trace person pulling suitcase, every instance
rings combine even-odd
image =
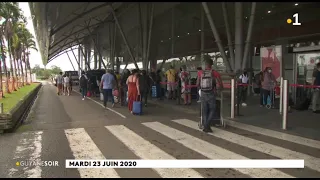
[[[223,87],[220,74],[212,69],[213,62],[211,58],[207,57],[206,62],[205,60],[206,65],[206,69],[200,73],[197,79],[197,85],[200,89],[199,96],[200,94],[201,108],[202,115],[201,116],[201,120],[199,124],[200,128],[204,127],[203,128],[203,132],[212,132],[212,130],[210,126],[212,123],[216,109],[216,94],[217,88],[216,90],[217,80],[219,84],[220,89],[221,88]]]

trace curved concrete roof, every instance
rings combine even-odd
[[[69,3],[47,2],[37,3],[29,3],[31,12],[35,17],[33,21],[36,33],[44,63],[52,60],[59,53],[75,45],[86,42],[92,44],[91,36],[96,40],[98,46],[104,56],[107,56],[110,48],[110,42],[109,35],[113,31],[109,29],[114,28],[114,20],[112,13],[111,4],[114,9],[120,25],[134,54],[139,49],[138,45],[141,40],[140,35],[138,30],[142,28],[142,24],[139,20],[144,17],[146,12],[142,12],[144,6],[148,6],[147,3],[132,2],[128,3],[96,2],[73,2]],[[156,3],[154,10],[154,16],[151,41],[150,56],[157,58],[166,57],[175,57],[196,54],[200,52],[200,34],[199,29],[201,29],[200,21],[202,8],[200,3]],[[305,38],[309,36],[320,36],[318,35],[320,13],[318,11],[319,7],[319,3],[300,3],[296,7],[293,2],[284,3],[280,2],[278,3],[257,3],[256,15],[252,39],[253,44],[265,44],[272,43],[276,40],[289,40]],[[218,29],[219,34],[224,46],[227,46],[227,40],[225,30],[225,23],[222,16],[221,3],[208,3],[212,17]],[[205,51],[211,52],[217,49],[207,18],[205,18],[204,28],[205,32]],[[234,3],[227,3],[227,8],[229,21],[232,37],[234,40],[235,27]],[[250,15],[251,3],[243,3],[244,34],[247,32],[248,18]],[[299,12],[299,20],[303,26],[294,26],[286,24],[286,19],[291,17],[295,12]],[[122,36],[117,29],[116,41],[117,47],[120,54],[124,54],[126,50]],[[174,14],[175,19],[174,36],[174,53],[171,52],[172,32],[171,24],[172,12],[172,7],[175,7]]]

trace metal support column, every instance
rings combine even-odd
[[[100,55],[99,50],[100,52],[99,46],[96,47],[97,53],[98,65],[98,69],[101,69],[102,65],[102,61],[101,63],[102,60],[102,57]],[[99,44],[99,35],[97,32],[96,37],[96,44]]]
[[[135,67],[138,69],[139,69],[139,68],[135,59],[132,53],[130,46],[129,46],[126,38],[121,26],[120,25],[120,24],[117,17],[115,12],[112,6],[113,5],[110,5],[113,16],[117,26],[119,29],[121,35],[123,39],[128,51],[130,56],[134,62]]]
[[[241,70],[241,67],[243,55],[243,6],[242,2],[235,2],[235,71]]]
[[[100,57],[102,57],[100,50],[94,40],[93,42],[94,46],[97,50],[99,54]],[[92,39],[93,41],[93,39],[92,35],[91,37],[92,33],[88,27],[87,26],[88,33],[89,31],[90,36]],[[104,68],[106,68],[106,66],[102,59],[101,60],[102,65],[103,63]],[[89,67],[90,69],[90,66]]]
[[[80,63],[80,51],[79,47],[81,46],[78,46],[78,61],[77,58],[74,52],[74,50],[71,46],[71,51],[77,63],[78,67],[78,72],[80,76],[82,69]]]
[[[112,69],[114,70],[114,66],[115,62],[118,57],[118,55],[116,45],[117,32],[116,29],[117,31],[115,24],[114,25],[113,38],[112,47],[113,45],[113,49],[112,56],[113,54],[113,59],[112,63],[113,61],[113,65]]]
[[[87,58],[89,59],[87,59],[89,67],[87,68],[90,69],[91,69],[92,56],[91,55],[92,53],[91,44],[92,43],[88,44],[87,53]]]
[[[248,58],[249,51],[251,48],[251,43],[252,31],[254,22],[256,6],[256,2],[252,2],[251,13],[249,21],[249,23],[247,35],[246,42],[245,46],[243,59],[242,62],[242,68],[243,70],[246,66],[246,65]]]
[[[141,23],[140,30],[141,41],[142,55],[142,63],[144,70],[147,70],[148,66],[147,67],[148,62],[147,57],[146,58],[147,54],[148,34],[148,4],[146,3],[139,3],[139,7],[140,25]]]
[[[98,49],[94,48],[94,69],[97,69],[97,50]]]
[[[83,68],[83,66],[81,54],[81,49],[80,51],[81,46],[79,43],[78,48],[78,52],[79,66],[79,77],[81,74],[81,72]]]
[[[89,60],[88,62],[88,49],[87,44],[84,44],[84,54],[85,68],[86,72],[90,67],[88,64]]]
[[[76,71],[76,70],[69,55],[67,51],[66,53],[70,62],[72,66],[74,71]]]
[[[173,57],[174,53],[174,42],[175,36],[174,38],[175,30],[175,15],[174,11],[175,7],[172,7],[172,11],[171,26],[171,54]]]
[[[113,71],[114,63],[114,58],[113,51],[114,53],[113,48],[114,48],[113,45],[113,33],[112,29],[113,29],[111,26],[111,24],[109,24],[109,34],[108,32],[109,38],[109,51],[110,49],[109,54],[109,63],[111,64],[111,68]]]
[[[231,37],[232,37],[231,34],[230,27],[228,19],[227,9],[226,4],[225,2],[222,2],[222,6],[223,14],[226,30],[228,44],[230,57],[230,61],[232,69],[234,70],[235,66],[234,50]]]
[[[84,55],[79,57],[84,57],[85,59],[85,56],[86,58],[85,53],[82,46],[79,47],[81,48],[79,48],[81,53],[83,53],[81,54]],[[87,63],[87,61],[84,62],[86,66],[87,65],[89,68],[90,66],[88,66]],[[80,44],[79,40],[77,40],[78,44]],[[84,69],[86,68],[83,68],[83,64],[82,67],[82,69]],[[81,62],[82,62],[82,61],[81,60]],[[90,70],[91,69],[89,69],[89,70]]]
[[[205,17],[204,11],[202,7],[202,4],[200,4],[201,20],[201,51],[200,49],[201,53],[201,63],[202,69],[205,69],[204,54],[204,47],[205,49],[204,45],[205,47],[204,40],[205,42],[204,26],[204,22],[205,18],[204,15]]]
[[[147,48],[147,53],[146,58],[148,63],[147,64],[148,67],[150,61],[149,59],[150,51],[151,40],[152,34],[153,22],[154,10],[155,6],[154,8],[154,3],[152,3],[151,8],[151,13],[149,25],[148,41]],[[151,64],[153,64],[152,62]],[[151,65],[150,66],[151,68]]]
[[[215,39],[220,52],[223,59],[226,64],[227,70],[228,72],[232,72],[231,65],[227,57],[223,46],[217,30],[215,25],[211,16],[211,14],[208,7],[206,2],[202,2],[203,7],[205,12],[210,25]]]

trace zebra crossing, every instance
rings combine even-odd
[[[76,176],[74,171],[72,177],[88,178],[92,177],[103,178],[101,177],[113,178],[130,177],[132,173],[140,173],[140,177],[186,178],[231,177],[272,178],[316,177],[320,177],[320,162],[319,158],[320,154],[319,141],[304,138],[270,130],[260,129],[257,127],[241,124],[237,128],[272,138],[276,138],[281,141],[304,147],[315,153],[298,152],[300,149],[287,148],[265,141],[255,139],[255,136],[249,137],[235,133],[227,129],[219,128],[212,128],[214,133],[205,134],[198,129],[197,122],[187,119],[177,119],[167,122],[162,122],[155,121],[132,125],[112,125],[101,127],[100,132],[105,132],[105,136],[99,138],[99,142],[96,141],[97,137],[93,137],[92,129],[80,128],[66,129],[62,131],[67,142],[72,156],[65,157],[65,159],[111,159],[127,159],[127,155],[119,153],[115,156],[111,154],[106,154],[104,150],[112,148],[118,149],[123,152],[129,151],[135,155],[138,159],[161,160],[188,159],[301,159],[305,160],[305,169],[248,169],[244,168],[234,169],[190,169],[178,168],[174,169],[162,168],[156,168],[144,175],[142,170],[132,168],[129,172],[122,169],[111,169],[107,168],[103,169],[91,168],[65,169],[65,162],[59,162],[62,170],[67,172],[77,170]],[[16,150],[14,160],[28,159],[29,160],[41,160],[41,154],[47,153],[43,149],[47,148],[42,145],[44,131],[37,131],[35,132],[27,132],[22,135],[23,138]],[[24,168],[15,167],[8,170],[9,177],[45,177],[41,166],[37,166]],[[113,142],[119,142],[123,146],[119,146],[115,143],[107,144],[107,139],[113,139]],[[20,153],[29,149],[28,155]],[[64,156],[64,154],[55,154],[58,156]],[[47,173],[52,169],[46,169]],[[105,147],[100,146],[105,143]],[[315,155],[319,151],[319,156]]]

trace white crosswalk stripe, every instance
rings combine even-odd
[[[297,136],[272,130],[258,127],[238,122],[232,121],[232,126],[234,126],[237,128],[242,129],[247,131],[252,132],[258,133],[263,135],[279,139],[295,143],[311,147],[320,149],[320,141],[315,140]]]
[[[120,142],[123,152],[132,152],[132,156],[147,160],[174,160],[176,156],[170,149],[178,147],[173,150],[179,152],[187,150],[204,158],[213,159],[250,159],[250,149],[256,151],[255,159],[260,155],[267,155],[282,159],[304,159],[307,170],[303,172],[311,172],[313,176],[320,172],[320,159],[311,155],[316,156],[316,151],[310,153],[305,150],[287,149],[278,144],[276,145],[264,141],[268,140],[256,140],[254,136],[247,137],[221,128],[213,128],[213,133],[206,134],[205,136],[217,139],[221,139],[226,142],[230,142],[230,144],[224,145],[216,145],[217,143],[200,137],[202,132],[195,136],[193,134],[198,133],[194,130],[200,131],[196,122],[188,119],[177,119],[167,123],[155,122],[147,122],[133,126],[115,125],[104,126],[102,133],[108,132],[109,136],[102,137],[98,140],[96,135],[90,131],[83,128],[65,129],[61,135],[66,138],[64,142],[69,154],[68,159],[73,155],[75,159],[86,159],[91,160],[100,159],[104,159],[108,156],[118,159],[124,158],[112,155],[105,152],[109,145],[102,147],[104,143],[109,142],[102,138],[112,138],[114,142]],[[44,141],[45,131],[25,132],[23,138],[18,145],[13,159],[18,160],[20,159],[41,160],[41,153],[47,153],[43,150],[48,148],[40,144]],[[251,169],[239,168],[234,171],[241,175],[257,178],[273,178],[277,177],[292,178],[300,174],[295,171],[303,171],[303,169],[288,171],[281,169]],[[165,178],[175,178],[205,177],[209,176],[200,170],[179,168],[175,169],[163,168],[156,168],[152,170],[149,169],[151,174]],[[81,178],[101,178],[105,177],[118,178],[122,178],[121,170],[117,169],[100,168],[79,168],[75,170]],[[32,169],[25,169],[22,173],[27,177],[42,177],[45,170],[41,167],[37,166]],[[285,137],[282,132],[277,138],[291,143],[304,144],[300,137],[289,135]],[[269,134],[265,131],[255,128],[247,129],[250,127],[245,125],[241,129],[274,138],[276,133]],[[17,173],[17,169],[12,168],[8,170],[9,177],[23,177]],[[235,149],[229,148],[236,145],[240,145],[246,149],[241,153]],[[159,144],[153,144],[147,136],[151,136],[156,135]],[[189,159],[194,159],[191,154],[186,153],[183,159],[190,157]],[[139,135],[140,129],[147,131],[146,135]],[[320,141],[304,139],[308,142],[316,144]],[[29,150],[31,154],[22,153],[22,150]],[[309,145],[310,150],[316,149],[320,149],[313,146]],[[62,154],[57,154],[57,156],[65,156]],[[26,141],[25,137],[31,138]],[[292,143],[294,139],[298,141]],[[114,147],[121,147],[119,145]],[[99,141],[96,145],[97,140]]]
[[[202,140],[187,134],[183,132],[162,124],[158,122],[142,123],[146,126],[182,144],[186,147],[191,149],[211,159],[249,159],[245,157],[232,152],[214,145]],[[248,175],[255,178],[265,178],[284,177],[288,178],[293,176],[291,176],[274,169],[268,169],[270,170],[262,169],[235,169],[240,172]]]
[[[102,153],[87,133],[83,128],[79,128],[77,129],[69,129],[65,130],[65,133],[67,138],[69,142],[70,147],[75,159],[105,159],[104,155]],[[105,178],[103,177],[112,178],[119,178],[119,176],[115,170],[113,169],[98,169],[90,168],[86,169],[82,168],[79,168],[78,170],[80,174],[81,178]]]
[[[162,160],[176,159],[154,145],[144,139],[129,129],[122,125],[118,125],[120,126],[107,126],[106,128],[122,142],[138,156],[143,159],[164,159]],[[166,169],[158,168],[160,169],[155,169],[160,175],[161,177],[166,178],[189,178],[187,177],[197,178],[195,177],[201,178],[202,176],[197,172],[191,169]]]
[[[216,137],[221,138],[233,143],[239,144],[246,147],[250,147],[252,149],[283,159],[304,159],[305,161],[305,165],[310,168],[320,172],[320,162],[319,158],[317,158],[301,153],[297,152],[277,146],[257,140],[250,138],[245,137],[240,135],[216,128],[212,128],[214,132],[215,133],[209,134]],[[172,120],[175,122],[184,126],[194,129],[199,130],[197,127],[197,123],[193,121],[185,119],[180,119],[182,120]]]

